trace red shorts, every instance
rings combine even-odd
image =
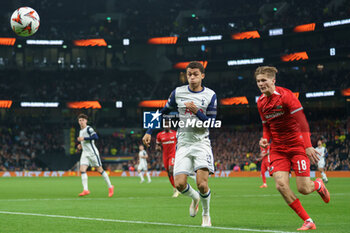
[[[306,156],[305,148],[303,147],[294,147],[283,150],[275,150],[274,151],[273,146],[270,151],[270,169],[269,167],[270,176],[272,176],[274,172],[281,171],[285,171],[290,172],[292,167],[297,177],[298,176],[302,176],[309,177],[310,175],[310,161],[307,155]]]
[[[175,155],[173,156],[163,156],[163,162],[165,170],[169,171],[167,170],[169,170],[169,166],[174,166],[175,159]]]

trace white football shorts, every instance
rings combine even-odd
[[[318,162],[318,168],[324,168],[326,163],[325,164],[325,159],[324,158],[320,158],[320,160]]]
[[[209,139],[202,142],[195,142],[191,144],[189,143],[178,143],[177,146],[175,157],[174,172],[174,176],[180,174],[193,175],[193,173],[202,168],[207,168],[210,174],[214,174],[214,162],[212,150],[211,145]]]
[[[101,160],[99,155],[98,154],[82,152],[82,154],[80,160],[80,165],[86,165],[92,167],[97,167],[102,166]]]
[[[147,171],[148,170],[147,163],[140,163],[137,168],[138,171]]]

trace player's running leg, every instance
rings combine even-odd
[[[211,192],[208,186],[208,184],[209,172],[207,168],[205,168],[197,170],[197,185],[198,189],[200,192],[200,198],[202,205],[203,210],[202,215],[202,226],[209,227],[211,226],[210,211],[209,213],[210,208],[210,204]]]
[[[140,179],[140,183],[143,183],[144,181],[144,176],[143,178],[144,175],[142,171],[140,170],[138,170],[138,174],[141,180]]]
[[[80,168],[82,182],[83,188],[83,192],[80,193],[79,196],[84,196],[90,194],[90,191],[88,189],[88,177],[86,172],[88,167],[87,165],[81,165]]]
[[[321,173],[322,179],[324,183],[328,183],[328,179],[325,172],[323,170]]]
[[[108,175],[107,172],[105,172],[101,166],[99,167],[97,167],[97,171],[102,175],[108,187],[109,192],[108,196],[111,197],[113,196],[114,192],[114,187],[111,183]]]
[[[146,172],[145,170],[148,181],[148,183],[151,183],[151,179],[150,174],[147,170]]]
[[[321,173],[322,179],[324,183],[328,183],[328,179],[325,172],[324,165],[321,169],[320,167],[319,170]]]
[[[267,169],[265,164],[266,163],[262,162],[261,167],[261,173],[263,184],[259,187],[262,188],[267,188],[266,180],[266,176],[265,173]]]
[[[168,177],[170,182],[174,189],[174,191],[172,197],[175,198],[179,196],[180,194],[180,193],[175,187],[173,172],[173,165],[168,165],[164,167],[167,168]]]
[[[297,176],[296,180],[297,186],[298,191],[302,194],[306,195],[312,193],[312,192],[317,191],[325,203],[328,203],[330,200],[330,195],[327,189],[322,180],[323,179],[318,178],[314,181],[313,181],[308,177],[303,177]]]
[[[196,175],[197,174],[193,173],[188,176],[188,177],[192,179],[193,179],[194,182],[197,183],[196,179]]]
[[[279,191],[286,202],[304,222],[303,226],[297,230],[301,230],[316,229],[316,226],[313,221],[309,216],[301,204],[299,200],[290,188],[289,183],[289,172],[283,171],[278,171],[272,174],[275,181],[277,190]]]
[[[179,174],[175,176],[175,185],[178,191],[182,193],[185,196],[187,196],[191,198],[192,200],[189,211],[191,217],[195,217],[198,211],[199,204],[200,198],[199,193],[192,188],[187,182],[187,175],[185,174]]]

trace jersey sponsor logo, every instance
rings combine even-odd
[[[284,115],[284,111],[278,111],[280,112],[275,112],[270,114],[266,114],[264,117],[267,119],[274,118]]]
[[[282,109],[282,105],[278,105],[277,104],[276,109]]]
[[[165,141],[167,142],[163,142],[163,144],[174,144],[176,142],[174,141]]]

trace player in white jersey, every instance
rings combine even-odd
[[[203,207],[202,218],[202,225],[207,227],[211,226],[210,212],[209,214],[211,192],[208,186],[208,176],[214,172],[214,166],[213,155],[209,138],[209,132],[208,128],[202,127],[191,127],[178,128],[177,137],[177,147],[175,156],[174,175],[176,188],[184,195],[192,198],[190,209],[190,216],[195,217],[198,211],[198,206],[200,199]],[[193,121],[200,121],[204,122],[209,121],[215,121],[217,100],[215,92],[206,87],[202,86],[202,81],[205,77],[204,68],[202,64],[198,62],[190,62],[186,69],[186,74],[189,85],[182,86],[175,89],[171,94],[165,107],[160,112],[167,115],[172,109],[177,109],[179,113],[180,122]],[[187,176],[196,171],[196,182],[199,193],[192,188],[187,182]],[[143,138],[143,142],[146,146],[150,145],[152,129],[148,129]]]
[[[79,137],[77,139],[80,143],[77,148],[82,151],[80,162],[80,169],[83,187],[84,191],[79,194],[79,196],[84,196],[90,194],[90,192],[88,189],[88,177],[86,172],[88,167],[95,167],[96,169],[103,177],[108,186],[109,192],[108,197],[112,197],[114,193],[114,187],[111,183],[108,175],[102,167],[102,165],[97,147],[95,145],[95,141],[99,137],[91,126],[87,125],[88,117],[84,114],[80,114],[78,117],[78,122],[81,129],[79,133]]]
[[[323,182],[326,183],[328,182],[328,179],[325,173],[325,166],[326,164],[325,159],[328,152],[327,151],[327,150],[323,145],[321,140],[318,140],[317,145],[319,145],[315,148],[319,155],[320,160],[318,162],[318,169],[321,173]]]
[[[144,176],[143,172],[145,172],[148,180],[148,183],[151,183],[151,179],[150,175],[148,171],[148,167],[147,162],[148,155],[143,145],[140,145],[139,148],[139,154],[138,152],[139,159],[139,163],[137,167],[138,173],[141,179],[140,183],[143,183],[144,181]]]

